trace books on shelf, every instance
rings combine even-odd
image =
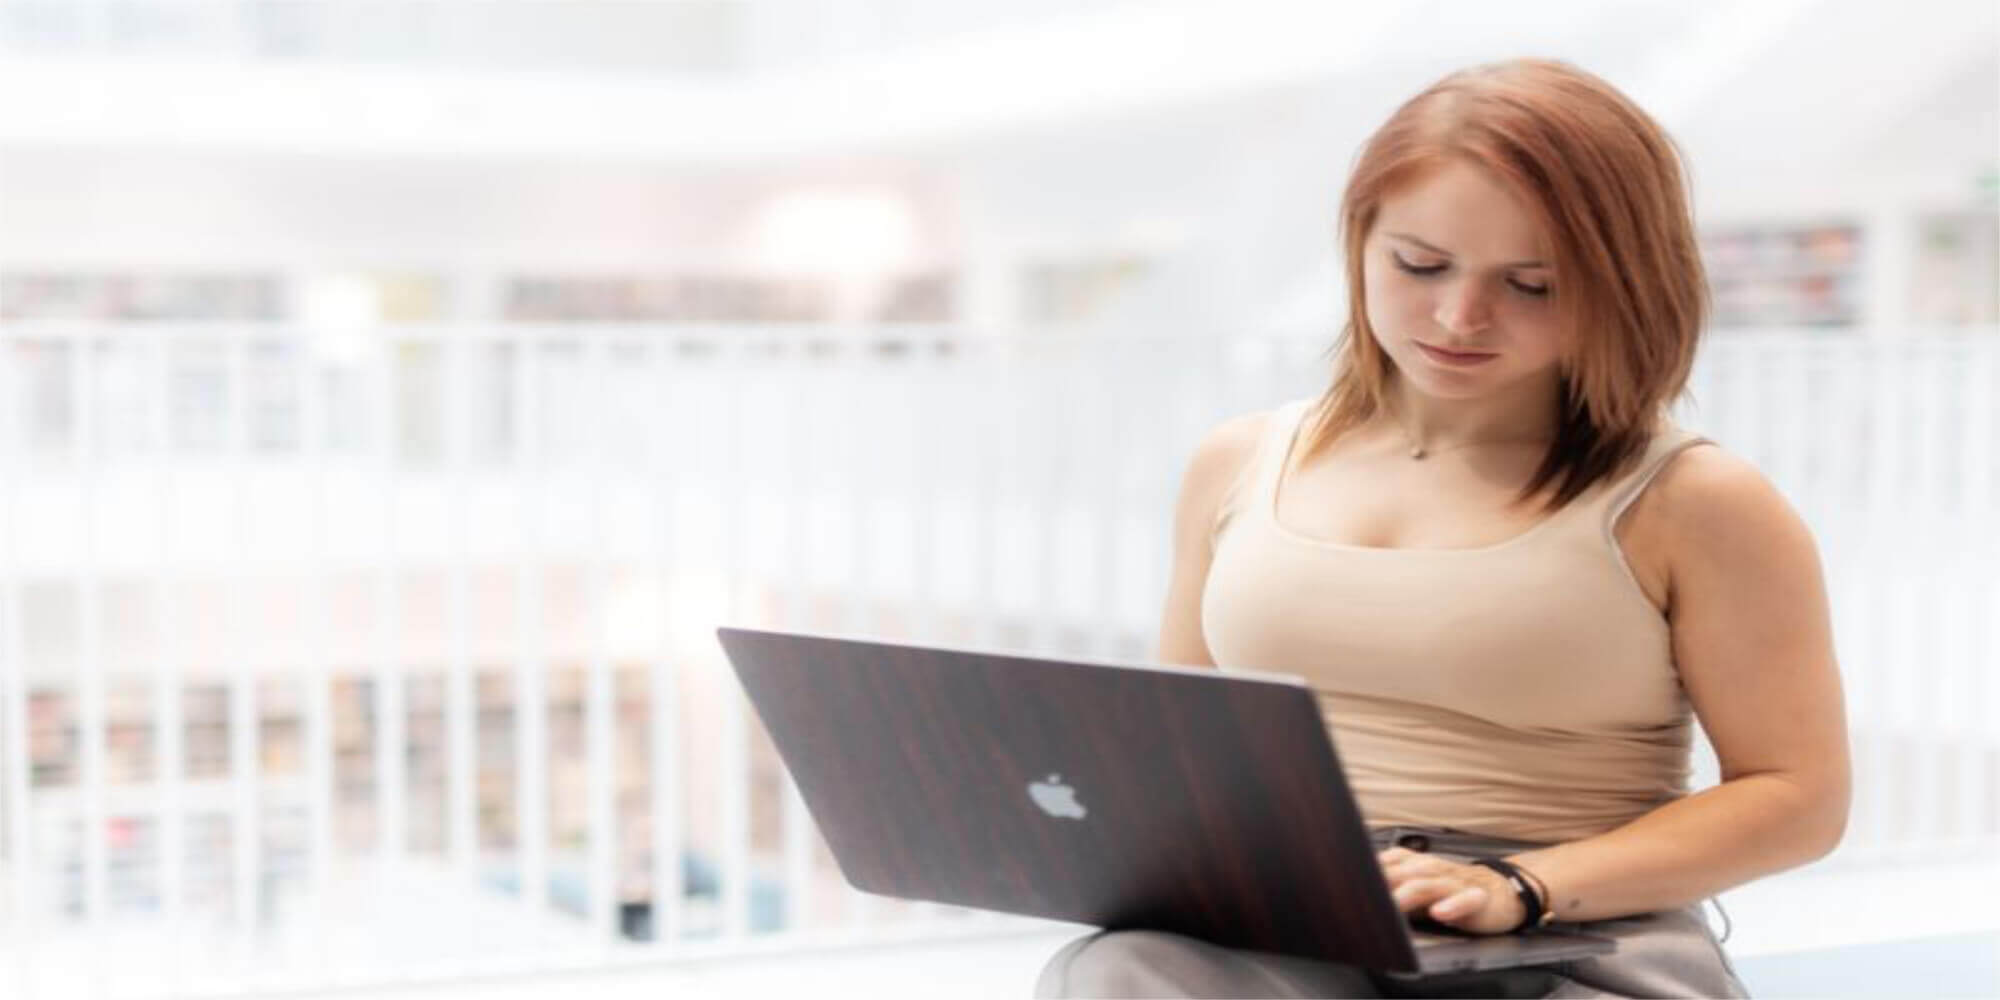
[[[1960,326],[1990,326],[2000,322],[2000,211],[1988,210],[1931,214],[1918,220],[1908,308],[1911,321],[1919,325]]]
[[[831,315],[831,290],[819,280],[740,276],[681,276],[653,277],[521,275],[507,279],[502,288],[501,317],[510,322],[565,323],[778,323],[823,321]]]
[[[1716,327],[1778,326],[1853,327],[1861,321],[1862,273],[1862,229],[1854,223],[1742,225],[1705,231],[1700,237],[1713,299],[1712,325]]]
[[[284,281],[276,275],[253,273],[105,273],[17,272],[0,274],[0,320],[23,321],[86,320],[124,322],[163,321],[270,321],[283,318]]]

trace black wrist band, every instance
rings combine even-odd
[[[1514,889],[1524,909],[1524,915],[1520,923],[1509,929],[1509,933],[1516,932],[1530,926],[1539,926],[1546,923],[1552,915],[1547,909],[1540,892],[1518,866],[1505,860],[1494,858],[1472,859],[1471,864],[1488,868],[1502,875]]]

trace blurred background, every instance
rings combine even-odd
[[[1527,54],[1567,59],[1624,89],[1672,132],[1687,157],[1715,309],[1683,420],[1759,463],[1813,525],[1827,565],[1856,753],[1858,791],[1847,843],[1818,864],[1725,894],[1732,956],[1760,995],[1911,995],[1911,968],[1929,969],[1944,996],[2000,993],[2000,886],[2000,305],[2000,32],[1991,0],[1841,0],[1339,3],[918,0],[0,0],[0,996],[483,995],[585,985],[599,995],[746,995],[765,988],[1025,996],[1044,957],[1082,928],[865,896],[847,888],[721,657],[712,630],[727,621],[1123,659],[1149,660],[1166,583],[1172,498],[1194,440],[1219,419],[1317,392],[1345,307],[1333,218],[1360,141],[1399,103],[1453,68]]]

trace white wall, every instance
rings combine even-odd
[[[1160,258],[1151,286],[1111,319],[1129,329],[1170,324],[1219,332],[1332,322],[1340,303],[1333,231],[1340,186],[1362,139],[1402,100],[1455,64],[1402,37],[1361,70],[1162,103],[1018,121],[991,129],[715,169],[641,160],[508,157],[312,156],[199,147],[0,146],[0,266],[273,267],[296,271],[411,267],[483,278],[512,269],[657,272],[755,263],[747,238],[759,208],[779,191],[859,184],[887,186],[909,197],[922,223],[921,262],[963,269],[963,317],[977,327],[1009,327],[1018,319],[1022,263],[1050,255],[1139,252]],[[1892,239],[1913,213],[1978,202],[1977,178],[2000,157],[2000,41],[1978,4],[1945,3],[1925,16],[1887,15],[1864,3],[1811,3],[1754,51],[1718,66],[1713,78],[1667,91],[1630,37],[1593,36],[1566,57],[1668,103],[1661,116],[1688,156],[1700,222],[1857,217]],[[1869,324],[1894,325],[1899,295],[1871,297]],[[1880,262],[1897,283],[1893,256]]]

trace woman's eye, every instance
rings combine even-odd
[[[1392,252],[1391,257],[1398,268],[1410,274],[1427,277],[1438,274],[1445,270],[1447,265],[1443,263],[1421,266],[1410,263]],[[1550,287],[1546,285],[1529,285],[1509,280],[1508,284],[1514,289],[1525,296],[1536,298],[1547,297],[1550,293]]]
[[[1410,263],[1396,254],[1391,254],[1393,260],[1399,268],[1409,273],[1419,275],[1432,275],[1441,272],[1447,266],[1443,263],[1432,265],[1420,266]]]

